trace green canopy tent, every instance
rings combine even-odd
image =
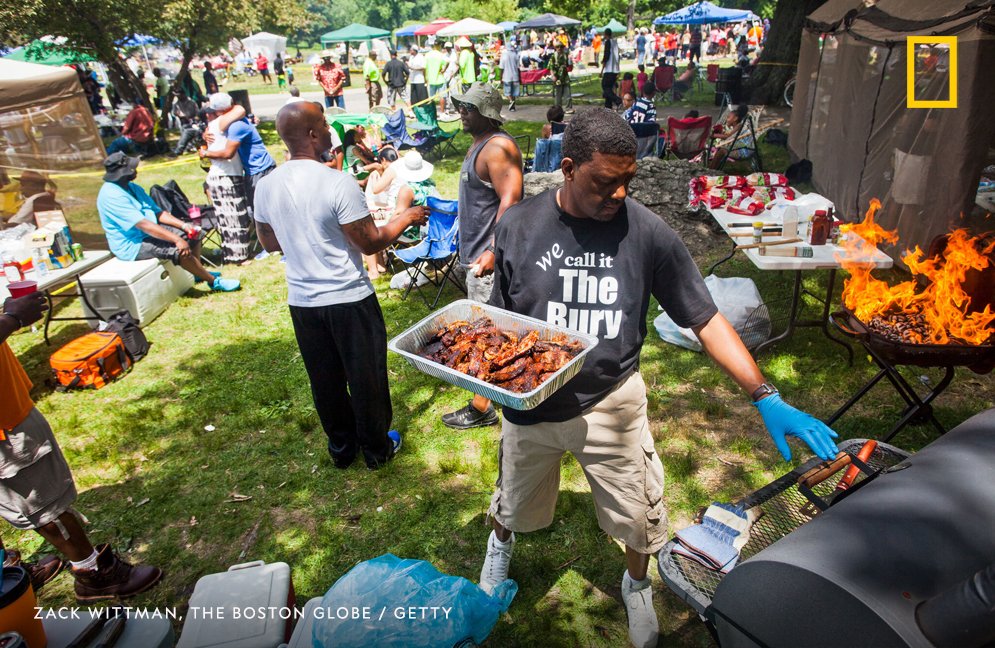
[[[355,23],[349,25],[340,29],[326,33],[320,38],[323,48],[331,43],[346,42],[359,42],[382,38],[388,38],[392,35],[390,31]]]
[[[17,48],[5,57],[10,60],[54,66],[60,66],[97,61],[94,57],[86,53],[76,51],[51,43],[41,40],[35,40],[27,45]]]
[[[389,39],[391,35],[390,31],[355,23],[353,23],[345,27],[326,33],[320,37],[322,47],[326,48],[333,43],[343,43],[366,42],[368,48],[372,49],[372,39]],[[348,60],[346,64],[348,69],[353,69],[351,49],[346,45]]]
[[[604,33],[605,29],[610,29],[614,35],[625,34],[627,31],[627,27],[623,24],[614,19],[612,19],[607,25],[594,29],[598,33]]]

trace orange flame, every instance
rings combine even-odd
[[[995,241],[985,246],[982,237],[970,237],[966,229],[958,229],[949,234],[946,248],[940,256],[928,258],[918,246],[904,255],[903,262],[914,275],[914,279],[892,286],[871,276],[872,265],[860,260],[869,258],[869,252],[880,242],[897,242],[897,232],[884,229],[873,220],[882,203],[873,199],[862,223],[842,225],[841,231],[845,234],[841,243],[846,253],[838,258],[842,266],[851,276],[844,282],[843,303],[865,324],[877,317],[898,314],[923,317],[929,332],[922,338],[921,343],[946,344],[985,344],[993,334],[995,315],[989,306],[969,313],[970,297],[963,288],[969,271],[984,271],[991,263],[989,255],[995,250]]]

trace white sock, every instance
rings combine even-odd
[[[78,562],[70,561],[72,568],[76,570],[91,570],[97,567],[98,552],[95,548],[88,558]]]
[[[626,575],[628,575],[630,582],[632,586],[632,591],[639,591],[651,586],[651,579],[648,574],[643,580],[637,580],[632,578],[630,574],[626,570]]]
[[[508,549],[513,545],[515,540],[514,533],[511,534],[511,536],[507,542],[504,542],[500,540],[496,532],[492,531],[494,538],[494,543],[496,547],[503,550]]]

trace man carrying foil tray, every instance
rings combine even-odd
[[[626,195],[636,171],[636,139],[628,124],[613,111],[597,107],[572,119],[563,137],[563,184],[508,208],[495,234],[495,284],[490,304],[599,337],[599,344],[590,352],[580,373],[535,409],[521,412],[505,406],[498,480],[488,513],[494,520],[479,584],[489,593],[507,577],[516,534],[544,528],[552,522],[557,498],[562,455],[569,450],[581,465],[590,484],[601,529],[626,543],[626,569],[622,582],[622,597],[627,611],[630,639],[635,646],[656,646],[659,630],[647,570],[650,557],[667,543],[667,519],[663,496],[663,470],[649,427],[645,384],[637,369],[651,294],[680,326],[693,329],[709,356],[752,398],[783,457],[791,459],[785,436],[797,436],[824,460],[835,458],[834,432],[817,419],[786,404],[765,379],[730,323],[719,313],[687,248],[665,221]]]

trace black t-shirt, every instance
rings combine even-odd
[[[383,71],[385,79],[388,85],[393,88],[402,88],[406,85],[408,77],[408,68],[404,62],[396,58],[393,58],[386,63]]]
[[[647,332],[646,319],[651,293],[680,327],[693,327],[707,322],[718,311],[693,260],[680,238],[662,219],[641,204],[629,198],[614,219],[608,222],[574,218],[561,210],[556,201],[557,189],[551,189],[509,208],[497,225],[495,236],[495,286],[489,303],[501,308],[597,336],[600,344],[588,354],[582,371],[538,407],[525,412],[504,407],[504,417],[519,425],[570,420],[596,404],[619,382],[637,369],[640,351]]]

